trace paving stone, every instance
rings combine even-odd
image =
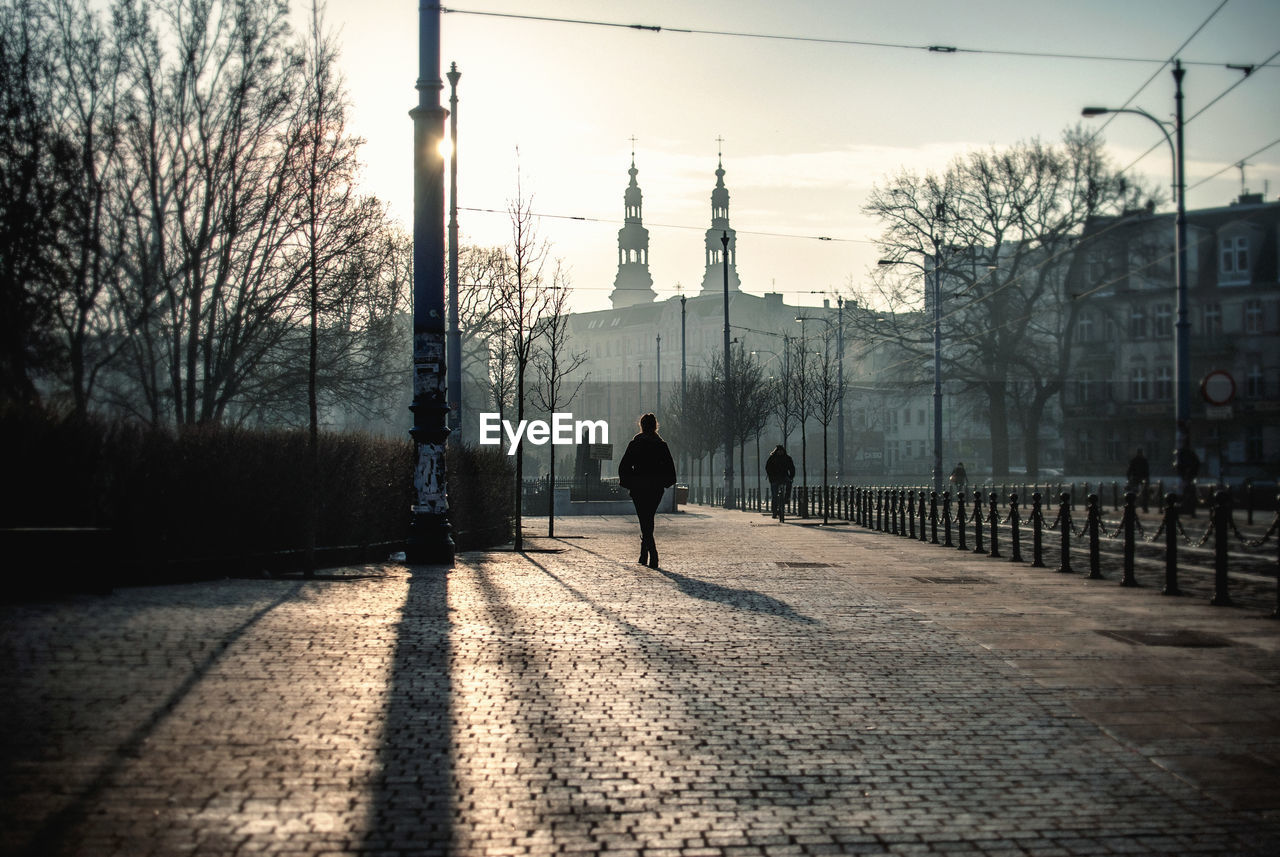
[[[625,518],[560,519],[561,540],[528,539],[557,553],[463,553],[452,570],[387,565],[319,581],[229,580],[0,607],[0,855],[604,854],[688,857],[739,854],[1273,854],[1280,849],[1280,713],[1276,704],[1280,629],[1260,610],[1228,610],[974,555],[851,527],[757,526],[756,515],[697,508],[658,519],[665,566],[657,571],[633,563],[634,522]],[[1231,641],[1222,648],[1141,647],[1099,632],[1212,634]],[[926,582],[944,579],[987,580],[983,585]]]

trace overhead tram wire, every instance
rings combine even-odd
[[[1188,187],[1188,190],[1198,187],[1216,178],[1228,170],[1235,168],[1240,162],[1248,160],[1263,152],[1280,144],[1280,137],[1264,146],[1228,165],[1211,175],[1202,179],[1195,184]]]
[[[1124,102],[1119,110],[1127,109],[1132,103],[1156,78],[1204,29],[1226,5],[1229,0],[1221,0],[1221,2],[1177,49],[1173,53],[1168,59],[1160,61],[1160,65],[1144,83]],[[1090,138],[1091,142],[1098,137],[1118,114],[1113,110],[1105,121],[1099,126]],[[1186,62],[1187,65],[1206,64]],[[1216,63],[1213,65],[1225,65],[1222,63]]]
[[[971,48],[948,45],[912,44],[771,33],[761,33],[602,21],[595,20],[486,11],[440,6],[443,13],[554,23],[636,30],[654,33],[674,33],[796,42],[842,46],[879,48],[933,53],[1005,56],[1020,58],[1055,59],[1082,61],[1158,64],[1163,68],[1170,60],[1153,58],[1050,52],[1023,51],[988,48]],[[1228,1],[1222,0],[1221,4],[1192,35],[1182,47],[1200,32]],[[1205,61],[1186,61],[1186,65],[1220,66],[1226,63]]]
[[[837,243],[856,243],[874,245],[878,242],[868,239],[859,239],[814,235],[735,229],[735,234],[766,237],[787,238]],[[531,212],[531,216],[543,218],[615,225],[620,225],[624,222],[613,218],[594,217]],[[681,224],[668,224],[647,222],[645,228],[661,228],[706,231],[706,227]],[[507,215],[507,211],[498,209],[460,206],[458,210],[479,213]]]

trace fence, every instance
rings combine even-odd
[[[1137,586],[1135,571],[1138,549],[1151,546],[1163,560],[1163,594],[1183,595],[1179,580],[1180,546],[1197,552],[1208,544],[1213,575],[1211,605],[1232,605],[1229,572],[1231,540],[1246,551],[1235,555],[1238,573],[1242,563],[1276,579],[1274,616],[1280,617],[1280,496],[1269,527],[1260,537],[1248,538],[1236,524],[1231,493],[1220,489],[1211,498],[1207,526],[1198,536],[1188,532],[1178,495],[1162,493],[1162,485],[1121,493],[1117,482],[1111,484],[1112,511],[1121,514],[1118,522],[1104,520],[1103,486],[1085,484],[1082,496],[1076,484],[1058,484],[1056,510],[1051,500],[1048,506],[1038,484],[1030,491],[1004,491],[936,492],[923,487],[885,486],[793,486],[781,507],[783,517],[844,521],[875,531],[1001,559],[1006,543],[1010,562],[1025,562],[1023,550],[1029,530],[1032,567],[1045,567],[1046,540],[1058,533],[1058,572],[1073,573],[1072,538],[1085,541],[1089,579],[1104,579],[1102,565],[1103,543],[1119,546],[1120,585]],[[753,488],[735,493],[733,508],[763,512],[769,500]],[[695,503],[723,506],[724,492],[709,487],[698,491]],[[1149,535],[1138,511],[1149,511],[1158,499],[1159,526]],[[1271,558],[1256,552],[1275,538],[1277,549]],[[1249,501],[1246,524],[1252,524],[1255,506]],[[1072,498],[1086,496],[1083,509]]]

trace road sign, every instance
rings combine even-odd
[[[1202,381],[1201,388],[1202,396],[1209,405],[1218,406],[1224,406],[1230,404],[1236,392],[1236,384],[1231,374],[1223,370],[1215,370],[1208,373]]]

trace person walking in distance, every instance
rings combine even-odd
[[[773,517],[784,521],[785,509],[785,499],[795,475],[795,467],[793,459],[787,454],[783,446],[779,443],[772,452],[766,462],[765,468],[771,491],[771,512]]]
[[[949,477],[949,480],[955,491],[962,492],[966,490],[967,482],[967,474],[963,462],[958,462]]]
[[[1149,482],[1149,463],[1145,457],[1142,449],[1138,449],[1128,465],[1126,474],[1127,490],[1136,492],[1144,490],[1145,485]]]
[[[639,420],[640,433],[631,440],[619,464],[619,485],[629,491],[638,516],[641,532],[641,548],[639,562],[655,569],[659,567],[659,556],[654,537],[655,514],[665,489],[675,484],[676,476],[674,461],[667,443],[657,434],[658,423],[654,414],[646,413]]]

